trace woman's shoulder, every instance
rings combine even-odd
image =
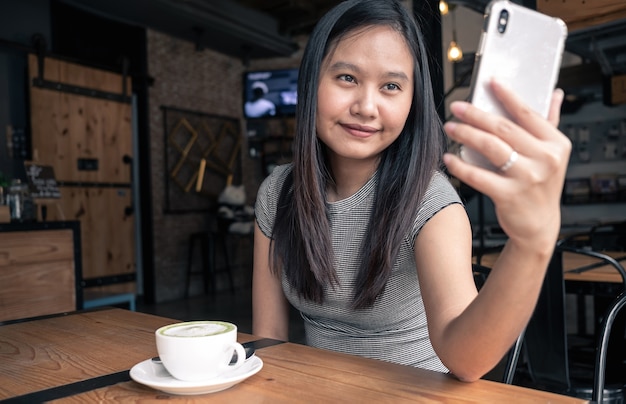
[[[275,167],[262,183],[261,188],[265,188],[269,191],[275,190],[277,188],[282,190],[282,185],[287,177],[292,171],[292,163],[287,164],[279,165]]]
[[[260,228],[266,236],[270,237],[271,235],[276,215],[278,200],[285,181],[292,168],[291,164],[286,164],[275,167],[269,175],[264,180],[258,190],[255,207],[255,215]]]
[[[429,186],[426,193],[435,196],[446,196],[447,198],[458,199],[460,200],[458,193],[450,181],[449,177],[441,171],[435,171],[432,176]]]
[[[284,164],[276,166],[275,167],[272,171],[269,176],[278,177],[282,177],[283,179],[287,175],[292,171],[293,165],[292,163],[286,163],[288,164]]]
[[[415,242],[415,238],[426,222],[442,209],[452,204],[462,204],[461,198],[451,183],[447,175],[440,171],[434,172],[427,190],[426,191],[419,210],[415,216],[413,229],[411,233],[411,246]]]
[[[292,163],[276,166],[268,176],[264,179],[259,188],[257,195],[257,200],[261,199],[267,201],[267,203],[274,204],[278,198],[287,177],[292,170]]]

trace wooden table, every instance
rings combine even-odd
[[[619,272],[612,266],[607,264],[595,266],[599,261],[599,259],[565,251],[563,254],[563,263],[564,277],[565,281],[605,282],[610,283],[623,283],[623,280]],[[499,255],[499,251],[483,255],[481,259],[481,264],[488,267],[492,267]],[[601,252],[619,261],[623,266],[626,259],[626,253],[622,252]]]
[[[595,326],[590,329],[587,323],[587,304],[584,296],[593,296],[594,302],[594,315],[596,323],[605,313],[605,309],[624,288],[624,280],[616,268],[609,264],[605,264],[597,258],[567,251],[562,252],[563,275],[567,293],[576,296],[577,329],[579,334],[583,335],[595,332]],[[485,254],[481,257],[481,264],[488,267],[492,267],[500,252],[498,251]],[[626,259],[626,252],[601,251],[601,253],[612,257],[624,267]],[[476,262],[476,256],[473,261]]]
[[[9,402],[125,402],[175,399],[188,402],[205,401],[230,403],[249,402],[259,403],[306,402],[469,402],[490,403],[510,401],[536,403],[540,402],[561,403],[584,402],[575,398],[484,380],[464,384],[449,375],[314,348],[296,344],[270,340],[274,345],[256,350],[256,354],[265,363],[260,372],[227,390],[202,396],[172,396],[149,388],[130,379],[128,370],[136,364],[156,355],[154,331],[159,327],[177,320],[118,309],[103,309],[93,311],[85,311],[0,326],[0,399]],[[239,342],[258,340],[255,336],[240,333]]]
[[[608,264],[600,265],[596,265],[599,261],[597,258],[584,256],[579,254],[575,254],[568,252],[563,252],[564,279],[568,281],[605,282],[610,283],[623,283],[624,281],[622,277],[615,267]],[[601,252],[619,261],[623,267],[626,263],[626,253],[622,252],[612,252]]]

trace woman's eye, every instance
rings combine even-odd
[[[353,76],[346,74],[344,74],[339,76],[339,79],[348,82],[355,82],[355,80]]]
[[[399,90],[400,88],[397,84],[393,83],[389,83],[384,86],[384,87],[386,90],[395,91],[395,90]]]

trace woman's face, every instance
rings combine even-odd
[[[335,49],[322,62],[318,92],[316,125],[318,138],[326,145],[332,162],[355,160],[367,160],[377,163],[379,154],[391,144],[399,135],[404,126],[411,106],[414,85],[413,80],[414,63],[412,55],[402,35],[388,26],[371,26],[348,35],[338,42]]]

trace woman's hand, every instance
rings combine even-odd
[[[494,203],[499,224],[512,241],[537,248],[542,246],[550,251],[554,246],[560,227],[560,201],[567,166],[572,146],[568,138],[557,129],[563,94],[562,90],[555,90],[547,120],[529,108],[511,91],[496,81],[492,81],[491,88],[494,94],[511,116],[512,120],[484,112],[466,102],[453,102],[450,107],[453,114],[461,122],[447,122],[444,129],[453,140],[479,151],[495,166],[502,168],[495,172],[474,166],[451,154],[445,154],[444,160],[451,174],[463,182],[491,198]],[[515,151],[517,159],[511,159]]]

